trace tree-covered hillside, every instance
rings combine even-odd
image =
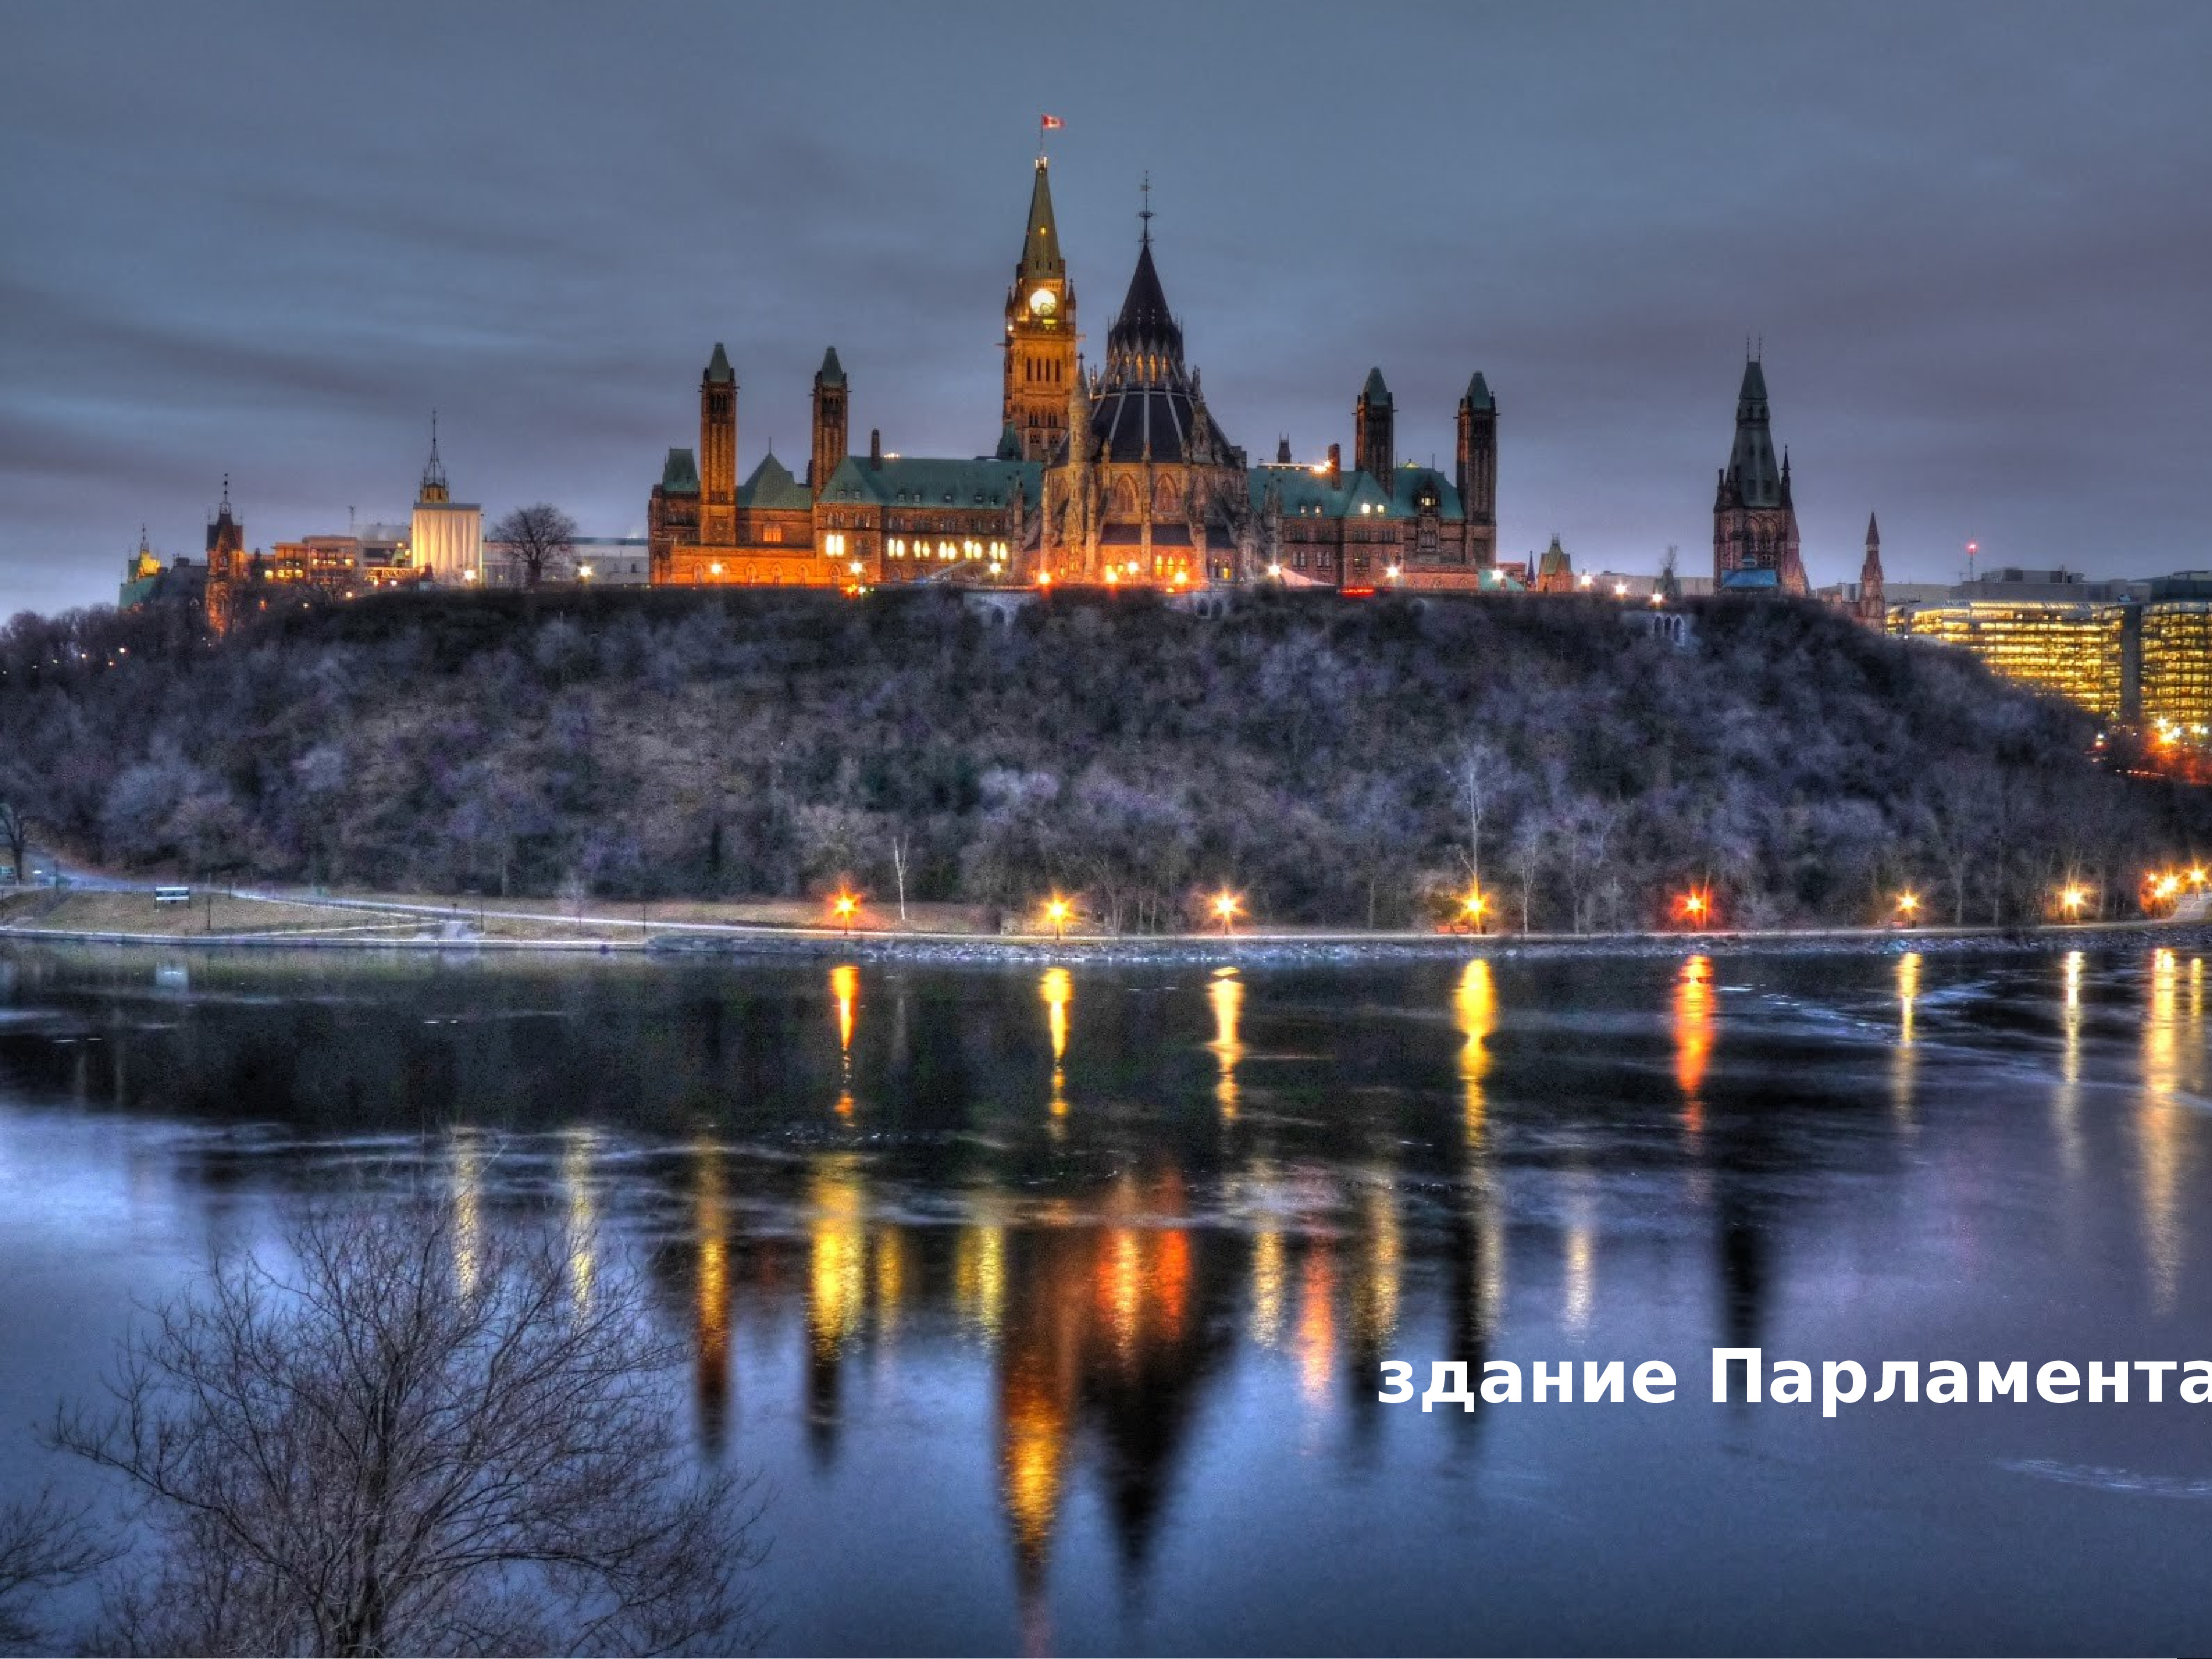
[[[398,596],[265,621],[212,647],[172,618],[95,611],[15,620],[0,644],[0,797],[32,818],[34,836],[104,864],[411,890],[665,895],[795,894],[849,880],[878,897],[956,898],[1024,908],[1055,887],[1080,895],[1092,921],[1126,930],[1186,926],[1197,893],[1231,884],[1256,921],[1425,926],[1477,876],[1504,926],[1589,929],[1656,925],[1687,886],[1708,883],[1723,922],[1876,921],[1905,885],[1926,893],[1928,920],[2033,921],[2060,883],[2077,879],[2125,914],[2144,866],[2212,842],[2205,795],[2097,768],[2087,717],[1999,684],[1963,655],[1873,635],[1810,605],[1706,603],[1688,649],[1633,633],[1613,603],[1565,598],[1347,602],[1262,592],[1211,620],[1145,599],[1056,595],[1002,622],[932,590],[837,595],[751,591]]]

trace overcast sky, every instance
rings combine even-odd
[[[1582,568],[1709,569],[1714,473],[1727,455],[1747,333],[1762,337],[1778,440],[1792,452],[1806,565],[1815,583],[1856,578],[1868,511],[1879,511],[1891,580],[1950,580],[1971,538],[1992,561],[2137,575],[2212,565],[2205,473],[2212,437],[2212,4],[1295,5],[466,6],[16,3],[0,11],[0,614],[108,600],[143,521],[159,551],[197,556],[225,471],[252,545],[405,514],[436,405],[454,495],[496,512],[546,498],[599,535],[638,535],[665,448],[696,443],[696,376],[717,338],[739,367],[741,472],[767,447],[803,465],[811,372],[832,343],[852,377],[854,447],[874,427],[905,453],[988,453],[997,438],[1001,304],[1019,244],[1039,112],[1050,112],[1058,220],[1094,359],[1134,261],[1139,177],[1151,170],[1159,269],[1217,418],[1258,459],[1285,433],[1301,459],[1351,439],[1351,404],[1371,363],[1396,394],[1401,453],[1449,465],[1455,399],[1480,368],[1500,401],[1499,552],[1513,557],[1559,533]]]

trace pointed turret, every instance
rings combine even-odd
[[[1036,161],[1032,195],[1025,225],[1024,246],[1017,271],[1017,285],[1024,289],[1035,283],[1063,280],[1066,270],[1059,244],[1050,192],[1047,160],[1042,157]]]
[[[1865,542],[1865,553],[1860,580],[1860,592],[1856,610],[1858,619],[1867,626],[1880,630],[1886,627],[1887,614],[1883,568],[1881,558],[1879,531],[1874,514],[1870,512]]]
[[[1468,560],[1480,568],[1494,565],[1498,412],[1496,402],[1481,372],[1474,372],[1457,409],[1455,478],[1463,507]]]
[[[702,545],[724,547],[736,544],[736,462],[738,432],[737,380],[723,343],[717,341],[702,378],[698,459],[701,508],[697,538]]]
[[[1002,461],[1018,461],[1023,459],[1020,437],[1012,423],[1009,422],[1003,427],[994,458]]]
[[[1120,374],[1151,383],[1182,379],[1183,336],[1169,307],[1153,259],[1147,234],[1140,245],[1139,257],[1121,311],[1109,334],[1107,370],[1109,379]]]
[[[1749,591],[1801,594],[1807,590],[1799,551],[1790,471],[1786,457],[1778,461],[1771,435],[1768,392],[1760,357],[1748,346],[1739,392],[1735,432],[1729,458],[1717,481],[1715,509],[1715,584],[1717,591]]]
[[[419,504],[440,504],[450,501],[448,485],[439,453],[436,410],[431,414],[430,442],[428,456],[420,483],[417,500]]]
[[[811,443],[806,483],[817,495],[848,456],[848,404],[847,379],[834,346],[828,348],[814,380],[812,397]]]
[[[1755,356],[1746,362],[1738,402],[1735,438],[1727,471],[1726,483],[1738,504],[1749,508],[1777,507],[1784,504],[1783,477],[1771,439],[1768,395],[1761,363]]]
[[[1378,367],[1371,368],[1355,404],[1355,450],[1358,467],[1374,477],[1388,492],[1392,487],[1391,477],[1395,466],[1395,419],[1393,400]]]
[[[1040,462],[1050,459],[1064,443],[1061,407],[1075,361],[1076,318],[1075,294],[1060,251],[1050,194],[1048,164],[1042,156],[1036,160],[1022,249],[1006,297],[1001,422],[1017,431],[1024,459]]]

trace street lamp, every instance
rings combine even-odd
[[[842,925],[844,933],[849,936],[858,903],[857,898],[848,893],[841,891],[832,901],[831,908],[834,915]]]
[[[1901,893],[1896,900],[1896,907],[1901,924],[1910,926],[1915,921],[1921,901],[1917,894],[1908,890]]]
[[[1468,926],[1479,932],[1481,928],[1487,908],[1486,897],[1477,889],[1471,889],[1462,900],[1462,913]]]
[[[1215,896],[1212,902],[1212,912],[1220,922],[1224,938],[1232,933],[1233,920],[1241,907],[1237,896],[1225,890]]]
[[[1701,932],[1705,926],[1709,916],[1710,904],[1704,893],[1693,890],[1684,896],[1681,902],[1683,910],[1693,927]]]
[[[2088,896],[2085,890],[2078,885],[2070,885],[2063,890],[2060,896],[2060,903],[2070,919],[2078,919],[2079,913],[2087,902]]]
[[[1072,917],[1073,908],[1069,901],[1055,894],[1048,902],[1045,908],[1045,916],[1048,922],[1054,928],[1056,939],[1064,939],[1066,927]]]

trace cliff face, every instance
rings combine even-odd
[[[2063,878],[2131,896],[2142,866],[2210,842],[2204,796],[2100,772],[2085,758],[2094,732],[2080,716],[2003,686],[1956,654],[1875,636],[1809,605],[1715,603],[1698,611],[1689,648],[1631,633],[1613,603],[1574,599],[1344,602],[1262,595],[1212,621],[1145,602],[1066,597],[986,617],[945,593],[746,593],[405,596],[265,623],[214,648],[140,616],[17,619],[0,642],[1,796],[24,802],[48,838],[106,863],[437,891],[790,894],[843,878],[887,894],[902,860],[909,896],[1025,904],[1054,887],[1081,894],[1091,917],[1123,928],[1182,926],[1194,894],[1231,883],[1255,917],[1398,926],[1434,918],[1479,869],[1498,920],[1556,928],[1651,925],[1687,883],[1709,883],[1721,918],[1737,922],[1874,921],[1899,885],[1926,892],[1929,920],[2032,920]]]

